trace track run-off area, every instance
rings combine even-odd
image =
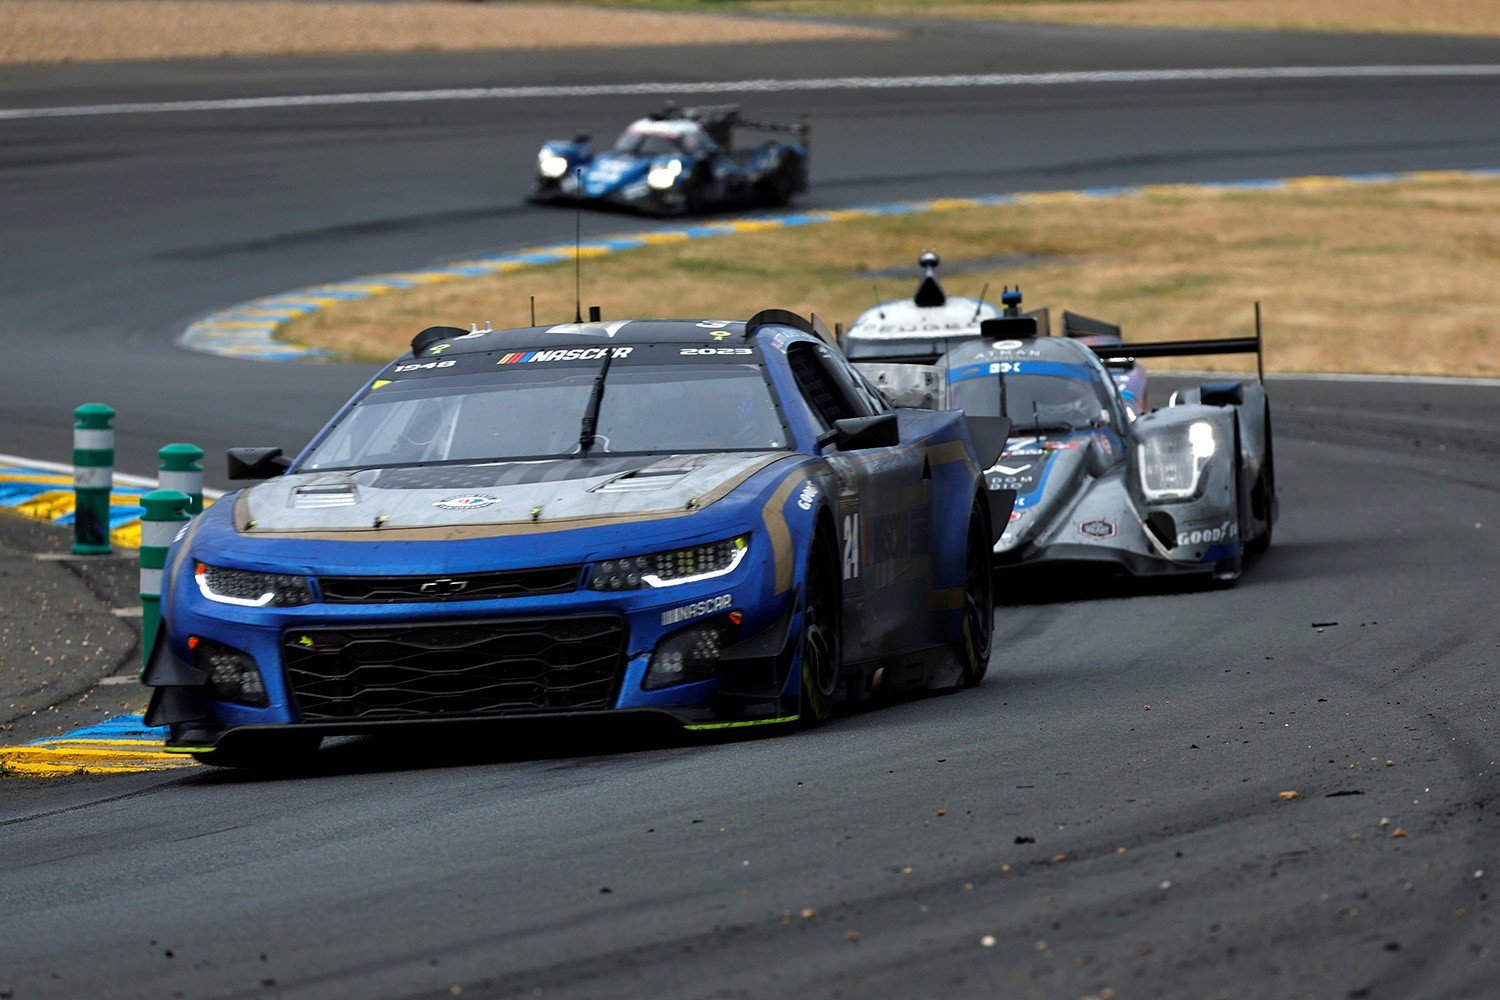
[[[306,775],[256,775],[202,768],[0,782],[0,894],[9,918],[0,946],[0,989],[19,997],[209,995],[377,996],[1159,995],[1484,996],[1494,980],[1496,804],[1500,436],[1493,419],[1500,389],[1486,383],[1275,378],[1270,382],[1283,513],[1274,544],[1232,591],[1004,576],[991,675],[979,689],[846,717],[816,732],[706,739],[579,727],[520,728],[330,746]],[[1497,67],[1500,43],[1481,39],[1404,39],[983,25],[924,29],[900,41],[536,54],[182,62],[171,66],[9,68],[0,73],[0,110],[153,106],[152,114],[11,114],[0,126],[0,210],[10,237],[0,280],[0,322],[9,362],[0,380],[0,453],[65,461],[73,406],[98,399],[118,409],[119,469],[147,474],[162,443],[300,446],[372,369],[337,363],[268,364],[183,350],[175,341],[192,322],[227,306],[299,288],[566,241],[573,216],[520,203],[541,140],[585,130],[603,138],[671,92],[608,88],[714,82],[754,114],[810,113],[815,126],[809,212],[982,194],[1316,175],[1492,168],[1500,164],[1500,76],[1473,72],[1121,79],[1123,74],[1289,67]],[[1045,86],[799,87],[796,81],[995,76],[1114,74]],[[294,103],[298,96],[596,87],[495,99]],[[662,222],[587,216],[584,237],[658,231]]]

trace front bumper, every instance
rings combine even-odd
[[[272,730],[339,735],[384,732],[398,727],[633,714],[669,719],[689,728],[780,720],[796,715],[794,592],[772,595],[764,565],[749,557],[734,573],[718,579],[657,590],[602,592],[581,589],[565,594],[478,601],[378,604],[312,604],[290,608],[246,608],[209,601],[180,573],[169,589],[163,623],[142,680],[154,689],[147,721],[172,728],[167,748],[199,753],[229,735]],[[648,689],[647,672],[659,644],[732,613],[742,618],[710,676]],[[252,657],[264,686],[266,705],[256,706],[216,698],[188,643],[192,636]],[[516,665],[534,675],[532,682],[513,676]]]

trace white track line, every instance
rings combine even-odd
[[[942,75],[893,77],[850,77],[777,80],[763,79],[722,82],[651,82],[566,86],[531,86],[275,96],[225,99],[0,109],[0,120],[203,111],[221,111],[393,103],[571,97],[757,93],[838,90],[872,90],[926,88],[988,88],[1193,81],[1259,81],[1276,80],[1461,77],[1482,78],[1500,76],[1500,64],[1469,65],[1404,65],[1207,68],[1166,70],[1083,71],[1022,74]]]
[[[37,470],[62,475],[72,475],[74,470],[72,465],[0,453],[0,465],[6,465]],[[120,485],[142,488],[156,488],[157,479],[126,474],[116,471],[113,475],[113,483]],[[222,496],[222,491],[205,488],[202,493],[211,500]]]

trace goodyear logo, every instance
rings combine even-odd
[[[498,359],[497,364],[504,365],[523,363],[602,360],[608,351],[613,351],[613,359],[620,359],[629,356],[634,348],[628,347],[607,348],[603,347],[560,349],[513,352],[503,355]]]

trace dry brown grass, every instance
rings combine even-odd
[[[285,2],[281,0],[0,0],[0,64],[138,60],[197,57],[284,55],[351,52],[447,51],[578,47],[581,38],[591,45],[629,46],[760,42],[848,37],[883,37],[883,33],[860,28],[643,10],[603,9],[556,3],[493,4]]]
[[[747,12],[903,16],[1034,21],[1058,23],[1147,27],[1233,28],[1287,30],[1500,35],[1500,5],[1493,0],[1239,0],[931,0],[735,0],[603,0],[633,7],[646,6],[686,9],[733,9]]]
[[[921,247],[936,247],[950,263],[1009,254],[1040,254],[1066,259],[1021,269],[982,271],[948,278],[951,293],[976,295],[982,285],[1022,284],[1029,304],[1071,309],[1124,324],[1128,337],[1144,340],[1243,335],[1250,330],[1253,300],[1265,302],[1268,367],[1273,370],[1500,375],[1500,180],[1436,174],[1419,181],[1364,185],[1304,183],[1285,191],[1231,192],[1167,188],[1106,201],[1041,195],[1010,206],[976,208],[959,203],[934,214],[856,220],[647,247],[584,263],[584,303],[602,303],[606,316],[744,318],[762,307],[776,306],[847,322],[871,302],[868,271],[910,264]],[[427,325],[493,320],[497,327],[527,324],[528,295],[536,294],[541,322],[571,319],[573,268],[565,264],[476,279],[448,282],[344,304],[299,320],[289,330],[289,339],[373,359],[395,356]],[[909,294],[912,281],[882,280],[885,297]],[[1246,361],[1203,359],[1200,366],[1242,367]]]

